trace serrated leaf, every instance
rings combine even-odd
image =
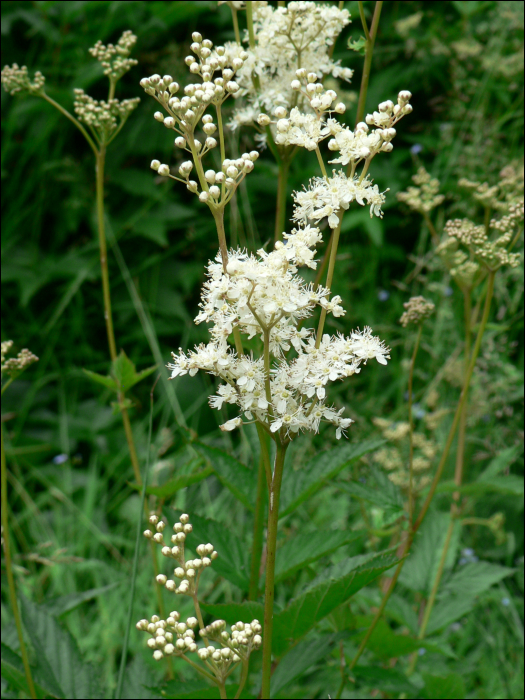
[[[439,484],[437,488],[437,493],[448,493],[457,492],[467,495],[483,495],[487,493],[497,493],[515,496],[523,496],[524,492],[524,483],[522,477],[512,474],[488,477],[481,481],[477,481],[465,484],[458,487],[453,480],[446,481]]]
[[[442,654],[445,652],[430,641],[420,640],[413,636],[396,633],[385,620],[381,619],[377,624],[367,643],[367,648],[374,652],[379,659],[386,661],[391,658],[395,658],[407,655],[422,648]],[[372,615],[368,616],[360,616],[356,618],[357,625],[363,629],[354,639],[359,642],[365,635],[373,619]]]
[[[155,700],[163,698],[163,687],[156,688],[158,677],[155,672],[146,662],[146,657],[142,654],[137,654],[133,659],[126,667],[123,682],[122,691],[119,700]]]
[[[5,681],[11,685],[14,690],[22,691],[28,698],[30,694],[22,658],[2,641],[1,646],[1,676]],[[41,683],[36,673],[36,669],[32,667],[31,672],[36,693],[38,697],[62,697],[57,693],[59,688],[53,687],[47,687]]]
[[[357,534],[347,531],[320,531],[307,534],[299,535],[288,541],[277,551],[275,575],[275,581],[277,582],[290,576],[299,569],[307,566],[318,559],[331,553],[343,545],[357,538]]]
[[[153,365],[149,367],[136,373],[135,380],[133,385],[138,383],[152,374],[157,369],[157,365]]]
[[[193,528],[192,532],[187,538],[186,543],[194,552],[198,544],[212,542],[219,556],[213,563],[213,569],[216,573],[235,584],[243,591],[247,591],[249,587],[249,549],[244,541],[235,534],[232,530],[225,527],[224,523],[192,515],[191,520]]]
[[[463,700],[466,694],[464,681],[462,676],[456,673],[451,673],[446,676],[440,676],[422,673],[425,683],[425,688],[424,690],[426,698],[438,698],[441,700]]]
[[[31,640],[36,652],[36,667],[42,674],[50,677],[56,687],[60,689],[60,696],[71,699],[102,697],[103,693],[97,682],[98,676],[93,668],[83,661],[75,641],[69,632],[61,627],[55,618],[49,614],[43,609],[21,596],[22,619],[27,630],[31,630]]]
[[[149,495],[153,495],[162,499],[166,499],[172,496],[180,490],[205,479],[213,473],[213,469],[211,467],[207,467],[195,473],[178,476],[168,481],[160,486],[151,486],[147,487],[146,491]],[[140,487],[136,487],[138,491]]]
[[[102,587],[92,589],[78,593],[70,594],[54,598],[44,602],[41,607],[49,614],[58,617],[63,615],[75,609],[84,602],[91,600],[116,587],[121,584],[116,582]]]
[[[503,450],[492,460],[486,468],[479,476],[477,480],[479,482],[485,481],[500,474],[503,470],[508,468],[515,463],[523,448],[521,445],[516,445]]]
[[[108,376],[101,375],[90,370],[84,368],[82,370],[87,377],[93,381],[106,387],[116,392],[118,391],[118,386],[116,382],[112,377]]]
[[[436,512],[427,516],[417,535],[413,546],[399,577],[399,582],[411,590],[427,594],[430,592],[439,565],[448,527],[450,520],[450,514]],[[454,528],[445,563],[445,571],[450,570],[454,564],[460,536],[460,525],[457,521]]]
[[[339,487],[348,492],[357,498],[360,498],[368,502],[373,504],[386,511],[397,513],[403,513],[403,504],[396,499],[390,494],[380,489],[371,487],[365,484],[353,481],[349,483],[345,482],[339,482]]]
[[[125,352],[122,350],[112,364],[112,372],[121,391],[126,392],[137,383],[154,372],[156,368],[156,365],[147,368],[139,373],[137,373],[134,363],[128,358]]]
[[[445,595],[459,595],[466,591],[473,595],[478,595],[487,590],[493,585],[508,576],[514,573],[515,569],[483,561],[468,563],[462,566],[446,581],[442,584],[441,593],[445,598]]]
[[[362,684],[370,686],[378,689],[384,693],[416,693],[418,689],[402,672],[392,668],[382,668],[378,666],[356,666],[352,671],[352,675]]]
[[[275,697],[286,685],[294,680],[327,656],[333,646],[338,635],[330,634],[332,635],[323,635],[311,640],[305,640],[301,642],[288,653],[281,661],[272,675],[271,680],[271,696]]]
[[[378,449],[385,441],[381,439],[376,439],[357,444],[345,443],[325,452],[320,453],[300,469],[294,470],[289,469],[284,471],[280,502],[280,518],[290,513],[319,490],[323,484],[335,478],[335,476],[354,461],[371,451]]]
[[[418,617],[416,612],[413,608],[412,602],[410,602],[401,596],[394,592],[389,599],[386,608],[386,613],[394,620],[398,623],[406,626],[412,634],[417,635],[419,630]]]
[[[255,500],[257,473],[226,453],[216,448],[205,445],[201,443],[193,443],[193,447],[207,460],[223,485],[249,510],[253,512]]]
[[[427,636],[442,629],[470,612],[475,606],[477,602],[477,596],[487,590],[493,585],[514,572],[514,569],[485,562],[474,562],[465,565],[459,569],[447,580],[442,585],[440,596],[433,608],[427,627]]]
[[[264,606],[260,603],[253,601],[245,601],[241,603],[214,604],[200,603],[200,608],[210,615],[215,619],[223,619],[229,624],[235,624],[237,621],[250,622],[255,619],[259,620],[260,624],[263,625],[264,617]]]
[[[285,609],[274,616],[273,651],[277,657],[282,656],[288,648],[296,643],[318,622],[347,600],[359,590],[374,580],[382,573],[399,562],[398,558],[392,554],[379,553],[364,564],[358,565],[355,569],[339,579],[330,579],[321,581],[318,585],[311,586],[304,592],[291,600]]]

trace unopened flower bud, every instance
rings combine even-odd
[[[168,128],[174,128],[175,124],[175,119],[174,121],[173,117],[166,117],[163,121],[165,127]]]
[[[260,114],[257,119],[258,124],[262,126],[266,126],[270,124],[271,120],[269,116],[264,114]]]
[[[301,86],[301,84],[299,80],[293,80],[291,83],[291,88],[294,90],[300,90]]]
[[[346,110],[346,106],[342,103],[337,103],[334,109],[335,112],[339,114],[343,114]]]
[[[204,191],[199,194],[199,201],[204,202],[208,201],[210,194],[209,196],[209,192]]]
[[[178,578],[183,578],[185,574],[185,572],[183,568],[181,567],[177,567],[174,571],[174,575]]]
[[[156,543],[161,544],[163,543],[163,537],[162,533],[156,533],[153,535],[153,539]],[[160,169],[159,167],[159,171],[160,173]]]
[[[164,586],[167,580],[167,576],[163,574],[159,574],[156,578],[157,583]]]
[[[171,592],[175,591],[176,587],[176,584],[174,580],[170,579],[169,578],[166,582],[165,586],[167,590]]]
[[[156,121],[163,122],[164,120],[164,115],[159,111],[158,111],[154,113],[154,117]]]
[[[215,185],[212,185],[209,190],[209,194],[215,199],[219,199],[221,192],[220,188]]]
[[[217,146],[217,142],[215,138],[211,137],[208,137],[205,142],[206,147],[209,149],[215,148]]]
[[[175,138],[174,142],[176,147],[181,148],[185,148],[186,146],[186,141],[184,137],[178,136],[180,137]]]
[[[190,180],[189,180],[187,184],[187,188],[190,192],[195,193],[198,191],[198,187],[197,182]]]
[[[146,539],[151,539],[153,536],[153,532],[150,530],[145,530],[143,533],[144,537],[148,538]]]

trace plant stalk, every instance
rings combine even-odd
[[[262,682],[261,698],[264,700],[270,697],[271,663],[273,620],[276,549],[280,492],[281,488],[284,461],[287,445],[283,445],[279,440],[277,447],[274,472],[269,492],[269,499],[267,545],[265,599],[263,641]]]
[[[343,217],[343,213],[340,209],[339,214],[339,223],[336,229],[333,230],[333,236],[328,266],[328,270],[326,282],[326,287],[331,290],[335,266],[335,264]],[[319,348],[322,338],[327,312],[323,307],[321,313],[317,331],[316,342],[316,348]]]
[[[31,698],[37,697],[30,666],[27,650],[23,636],[22,624],[16,596],[16,590],[13,572],[9,534],[8,504],[7,497],[7,472],[6,459],[3,434],[3,426],[1,426],[1,516],[6,574],[8,583],[9,597],[17,631],[24,670],[29,692]]]
[[[248,596],[249,600],[256,600],[259,595],[259,581],[263,543],[264,516],[265,514],[265,485],[266,481],[265,458],[263,454],[263,446],[261,443],[261,452],[258,469],[257,491],[254,518],[253,533],[253,540],[251,556],[250,575],[249,592]],[[261,428],[263,435],[259,435],[260,440],[266,445],[266,441],[264,433]]]
[[[366,40],[365,51],[365,57],[356,118],[356,124],[362,121],[364,116],[367,92],[370,75],[373,52],[383,1],[376,1],[371,27],[369,33],[362,7],[364,3],[358,2]]]
[[[413,488],[413,469],[414,447],[414,431],[413,408],[413,380],[415,364],[416,359],[420,343],[423,325],[421,322],[418,328],[418,332],[411,360],[408,383],[408,410],[410,431],[409,436],[410,445],[409,450],[409,484],[408,501],[409,523],[410,527],[412,526],[414,501]]]
[[[282,234],[285,226],[286,216],[287,185],[290,162],[288,158],[283,158],[278,165],[278,175],[277,194],[274,241],[282,240]]]

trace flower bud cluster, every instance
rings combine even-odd
[[[486,270],[495,271],[503,266],[518,267],[522,256],[518,253],[511,253],[507,249],[513,238],[513,234],[523,220],[523,200],[521,203],[508,205],[508,215],[499,220],[491,220],[487,231],[485,225],[476,225],[468,219],[458,219],[446,221],[445,230],[449,238],[438,247],[438,251],[446,259],[451,253],[464,252],[458,250],[460,245],[466,247],[479,265]],[[464,261],[456,258],[451,271],[452,276],[457,275],[456,267]],[[494,238],[490,237],[490,230],[496,231],[498,235]]]
[[[440,182],[429,174],[422,165],[412,177],[415,186],[409,186],[406,192],[401,192],[397,194],[397,199],[406,204],[409,208],[422,214],[428,213],[441,204],[444,200],[445,196],[439,193]]]
[[[400,322],[403,327],[406,327],[411,324],[419,325],[433,313],[435,309],[435,305],[421,296],[417,296],[409,299],[409,301],[404,304],[405,311],[400,318]]]
[[[6,374],[14,378],[32,364],[40,359],[27,349],[22,349],[18,354],[16,358],[10,358],[6,360],[6,356],[13,346],[13,341],[11,340],[1,342],[1,375]]]
[[[82,89],[75,88],[74,93],[75,97],[74,110],[80,121],[86,124],[94,130],[97,134],[98,140],[102,143],[108,143],[117,130],[119,130],[131,113],[139,104],[140,98],[125,99],[121,101],[114,98],[108,101],[99,101],[86,94]]]
[[[176,565],[173,571],[173,578],[169,578],[163,574],[159,574],[156,579],[157,583],[165,587],[168,591],[192,596],[196,595],[200,576],[203,570],[211,565],[212,561],[217,558],[218,554],[211,543],[197,545],[196,551],[198,558],[185,560],[185,539],[193,530],[188,514],[182,514],[178,522],[174,524],[173,529],[174,533],[171,537],[169,546],[164,538],[165,522],[159,518],[156,514],[152,514],[149,519],[149,524],[155,527],[155,533],[150,529],[145,530],[143,534],[147,539],[151,539],[162,547],[162,556],[176,560]]]
[[[172,611],[166,620],[161,619],[158,615],[153,615],[150,620],[143,619],[136,623],[136,628],[140,631],[146,631],[150,636],[146,645],[153,651],[153,658],[158,661],[167,656],[182,656],[190,652],[197,652],[194,629],[198,626],[198,620],[194,617],[189,617],[185,623],[180,621],[180,614],[176,611]]]
[[[331,151],[339,151],[341,156],[329,162],[345,165],[349,163],[356,164],[363,160],[370,161],[378,152],[391,152],[393,148],[392,141],[396,134],[395,126],[402,117],[412,112],[412,107],[408,102],[412,94],[407,91],[401,91],[398,95],[398,101],[396,105],[390,100],[381,103],[373,114],[366,115],[366,121],[358,123],[354,130],[341,127],[327,145]],[[369,126],[375,126],[375,129],[370,130]]]
[[[104,70],[104,74],[114,83],[139,62],[135,59],[128,58],[130,53],[138,38],[129,30],[126,30],[119,39],[117,45],[109,44],[105,47],[100,40],[93,47],[89,49],[90,54],[100,62]]]
[[[32,82],[29,78],[27,66],[20,67],[15,63],[11,66],[5,66],[1,72],[1,82],[5,90],[12,95],[21,92],[27,92],[31,94],[42,94],[44,91],[45,78],[40,71],[36,71]]]
[[[505,209],[506,203],[500,201],[498,196],[499,194],[500,188],[499,184],[491,186],[486,182],[482,183],[476,181],[472,181],[466,178],[461,178],[458,182],[459,186],[469,190],[473,199],[481,204],[483,207],[493,209]]]
[[[258,155],[256,151],[243,154],[238,160],[224,159],[221,172],[201,168],[203,156],[219,144],[215,136],[218,128],[212,116],[204,113],[211,104],[218,109],[229,96],[237,94],[240,88],[234,79],[237,71],[241,69],[248,54],[241,50],[232,58],[222,45],[214,49],[211,40],[203,39],[200,33],[194,32],[191,48],[194,55],[184,59],[191,73],[199,77],[202,82],[185,85],[183,97],[176,96],[181,86],[169,75],[161,76],[156,74],[142,79],[140,83],[146,93],[154,97],[169,115],[167,117],[160,111],[155,112],[154,118],[176,132],[175,146],[190,153],[193,160],[184,161],[178,168],[179,177],[171,175],[170,167],[156,159],[152,161],[151,167],[161,175],[185,182],[188,190],[199,195],[200,200],[207,203],[211,208],[222,207],[229,201],[243,177],[252,170]],[[204,134],[202,138],[195,138],[195,130],[200,123]],[[195,164],[199,182],[189,178]],[[213,77],[216,71],[221,71],[221,77]]]

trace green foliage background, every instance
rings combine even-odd
[[[81,368],[107,374],[108,364],[96,234],[93,157],[79,133],[54,109],[37,98],[14,99],[2,92],[2,337],[34,351],[41,360],[8,390],[3,405],[10,476],[10,501],[18,585],[31,604],[61,600],[60,615],[106,688],[113,685],[122,642],[134,529],[139,507],[120,419],[109,407],[110,394],[88,380]],[[367,109],[407,88],[413,92],[414,113],[400,124],[393,153],[372,164],[372,174],[382,190],[389,188],[384,220],[370,219],[366,210],[354,209],[345,218],[334,292],[342,295],[348,314],[331,322],[330,332],[368,325],[393,348],[388,368],[373,366],[336,390],[336,400],[358,421],[351,431],[351,442],[380,438],[373,417],[406,420],[406,364],[414,340],[396,323],[409,296],[423,293],[437,304],[436,318],[426,327],[416,379],[423,419],[425,390],[462,344],[462,296],[443,273],[436,270],[407,282],[415,261],[428,250],[428,230],[395,200],[421,162],[440,180],[447,199],[437,219],[480,214],[456,185],[460,176],[495,184],[502,167],[521,157],[523,145],[523,7],[519,2],[385,2],[374,56]],[[45,73],[48,94],[71,110],[73,87],[82,87],[96,98],[106,97],[100,69],[86,52],[97,40],[116,41],[125,28],[139,36],[133,55],[140,63],[119,82],[118,98],[141,96],[142,102],[108,152],[106,186],[110,269],[116,340],[140,370],[150,366],[159,355],[167,362],[171,350],[207,340],[206,328],[193,326],[205,264],[216,252],[216,233],[207,209],[181,187],[161,180],[148,168],[152,157],[175,163],[170,136],[153,120],[154,104],[137,85],[141,77],[157,72],[184,82],[191,32],[197,30],[217,43],[233,39],[230,11],[214,2],[15,2],[2,2],[2,64],[15,62]],[[520,492],[474,489],[467,496],[473,518],[505,513],[506,540],[498,544],[486,528],[465,526],[454,549],[449,571],[466,578],[450,596],[457,606],[436,623],[411,682],[388,661],[400,656],[401,631],[416,632],[418,607],[429,591],[425,572],[439,556],[441,511],[447,511],[450,497],[444,490],[390,606],[384,628],[376,633],[347,697],[367,697],[377,687],[389,697],[523,697],[523,528]],[[154,442],[158,452],[151,477],[172,520],[172,508],[219,522],[246,547],[251,517],[215,475],[192,484],[192,477],[207,465],[189,448],[182,422],[209,446],[233,452],[244,464],[258,463],[252,434],[232,437],[217,430],[223,418],[206,406],[212,382],[201,376],[176,380],[172,393],[160,382],[155,395]],[[523,282],[521,270],[500,276],[495,315],[475,379],[467,445],[468,482],[485,472],[519,474],[523,428]],[[283,571],[276,598],[281,607],[326,567],[343,565],[347,558],[388,548],[389,504],[373,503],[351,491],[352,479],[364,479],[384,496],[391,484],[366,461],[355,461],[282,522],[282,544],[317,530],[364,530],[365,535],[325,552],[310,565]],[[339,648],[351,659],[371,607],[380,601],[379,588],[370,585],[334,616],[325,618],[287,665],[299,673],[279,671],[280,697],[333,697],[339,683]],[[231,244],[258,248],[272,238],[277,166],[266,151],[241,190],[226,226]],[[162,675],[134,633],[129,650],[128,697],[138,697],[134,678],[157,685]],[[146,454],[150,381],[134,386],[132,421],[142,464]],[[352,86],[343,89],[358,92],[363,57],[346,49],[348,38],[361,35],[357,3],[347,2],[354,21],[337,43],[335,57],[356,70]],[[135,604],[136,618],[154,613],[151,561],[143,552]],[[317,451],[335,443],[330,431],[311,440],[301,439],[291,448],[287,469],[296,471]],[[241,602],[240,587],[226,577],[207,591],[208,606]],[[292,164],[289,189],[300,189],[318,169],[310,154],[304,152]],[[452,380],[439,383],[439,408],[452,409],[459,393]],[[8,609],[4,610],[2,636],[14,650],[18,645]],[[252,150],[252,133],[230,134],[232,150]],[[96,588],[89,600],[67,608],[62,598]],[[501,578],[477,565],[510,567]],[[434,437],[442,443],[450,423],[448,416]],[[192,675],[183,667],[177,682],[191,682]],[[471,596],[474,581],[486,582]],[[452,456],[445,480],[454,473]],[[173,686],[167,696],[182,697]]]

